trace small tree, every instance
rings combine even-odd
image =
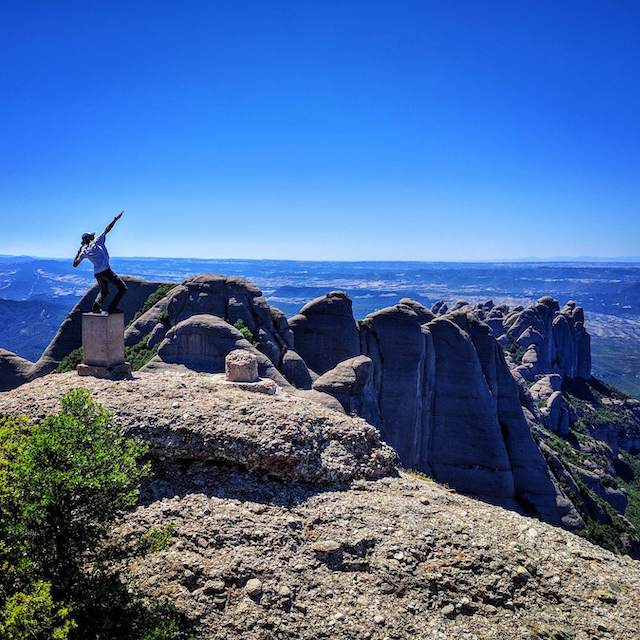
[[[106,544],[107,534],[119,516],[136,504],[141,481],[149,475],[149,465],[143,461],[148,447],[142,441],[126,437],[114,423],[110,414],[91,398],[89,390],[77,389],[63,395],[61,411],[39,423],[29,423],[26,419],[0,418],[0,637],[7,640],[128,639],[154,637],[185,638],[183,619],[167,604],[151,610],[122,584],[113,564],[126,550]],[[160,629],[175,629],[174,635],[157,636]]]

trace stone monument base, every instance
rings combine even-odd
[[[110,314],[103,314],[85,313],[82,317],[82,330],[83,362],[77,366],[77,375],[113,379],[131,376],[131,364],[125,361],[124,338],[124,317],[122,313]]]
[[[131,375],[132,371],[130,363],[126,362],[107,367],[96,365],[79,364],[76,369],[79,376],[91,376],[99,378],[103,378],[114,379],[127,377]]]

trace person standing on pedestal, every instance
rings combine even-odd
[[[105,244],[106,236],[113,228],[115,224],[122,216],[124,212],[123,210],[112,220],[97,238],[94,233],[83,233],[81,241],[81,245],[73,261],[73,266],[77,267],[86,258],[93,264],[95,277],[100,290],[92,309],[92,313],[104,313],[102,306],[109,292],[109,283],[115,285],[117,292],[108,308],[108,313],[122,313],[118,306],[127,290],[127,286],[119,276],[113,272],[110,266],[110,258]]]

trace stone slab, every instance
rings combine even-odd
[[[83,364],[90,366],[105,367],[111,367],[124,363],[124,314],[110,314],[106,315],[90,313],[84,313],[82,317]]]
[[[254,382],[238,382],[223,380],[222,384],[236,387],[244,391],[254,392],[269,395],[274,395],[278,393],[278,385],[272,380],[266,378],[264,379],[260,379]]]
[[[77,365],[77,371],[79,376],[90,376],[100,378],[106,378],[113,379],[127,377],[131,375],[132,371],[130,363],[124,362],[119,364],[108,367],[92,365],[82,364]]]

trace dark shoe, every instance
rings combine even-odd
[[[108,313],[111,314],[123,314],[124,312],[120,309],[119,308],[110,306],[108,309]]]
[[[101,309],[100,305],[98,303],[94,303],[91,312],[95,314],[100,314],[102,310]]]

